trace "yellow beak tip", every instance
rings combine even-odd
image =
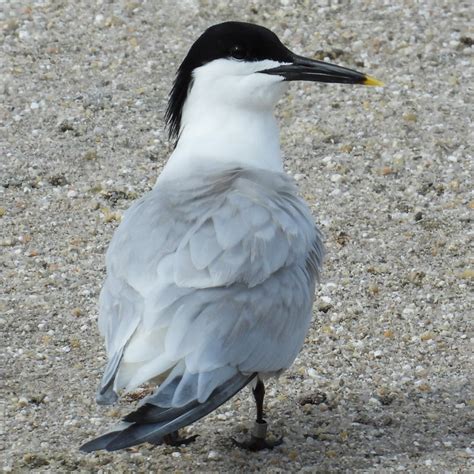
[[[371,76],[367,75],[364,80],[363,85],[381,87],[385,85],[384,83]]]

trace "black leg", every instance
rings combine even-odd
[[[265,387],[262,381],[258,380],[258,381],[255,388],[253,389],[253,393],[256,404],[257,417],[256,420],[257,423],[264,423],[265,421],[263,418],[263,404],[265,393]]]
[[[243,442],[239,442],[232,438],[233,443],[242,449],[246,449],[252,451],[259,451],[265,449],[272,449],[276,446],[280,445],[283,441],[282,437],[272,442],[266,440],[267,424],[263,417],[263,404],[265,393],[265,388],[262,381],[258,380],[253,392],[256,405],[256,409],[257,417],[252,430],[250,440]]]

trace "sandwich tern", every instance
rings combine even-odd
[[[157,388],[112,431],[81,446],[82,451],[117,450],[146,442],[180,444],[194,440],[179,438],[178,430],[205,416],[251,383],[256,404],[257,417],[248,441],[234,443],[251,450],[270,448],[281,442],[266,439],[267,425],[263,417],[264,380],[290,367],[301,348],[311,321],[314,293],[323,261],[323,242],[306,204],[299,196],[293,179],[284,172],[279,140],[279,129],[272,110],[290,82],[295,80],[380,86],[380,82],[364,73],[297,55],[284,46],[274,33],[259,25],[228,21],[208,28],[194,43],[179,68],[170,95],[166,118],[175,147],[154,188],[128,209],[109,246],[106,257],[107,276],[100,297],[99,326],[109,356],[97,396],[98,404],[115,403],[119,393],[130,391],[147,382]]]

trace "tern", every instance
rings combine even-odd
[[[263,412],[264,380],[288,370],[301,349],[312,318],[312,304],[323,261],[323,241],[306,204],[299,196],[293,179],[284,171],[274,108],[290,82],[295,80],[379,86],[383,84],[362,72],[303,57],[288,50],[274,33],[260,25],[229,21],[210,27],[195,41],[178,70],[169,98],[166,119],[175,147],[154,188],[127,209],[106,253],[107,276],[100,296],[99,329],[105,339],[108,361],[96,396],[99,404],[113,404],[120,395],[148,382],[157,388],[113,430],[81,446],[86,453],[102,449],[113,451],[146,442],[178,444],[190,442],[196,437],[181,438],[177,431],[210,413],[250,383],[256,403],[256,418],[249,440],[234,443],[250,450],[269,449],[283,441],[266,439],[267,427]]]

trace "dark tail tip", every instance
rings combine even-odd
[[[79,448],[80,452],[89,453],[100,450],[107,449],[107,445],[115,439],[119,434],[120,436],[121,431],[113,431],[115,432],[110,432],[83,444]]]

